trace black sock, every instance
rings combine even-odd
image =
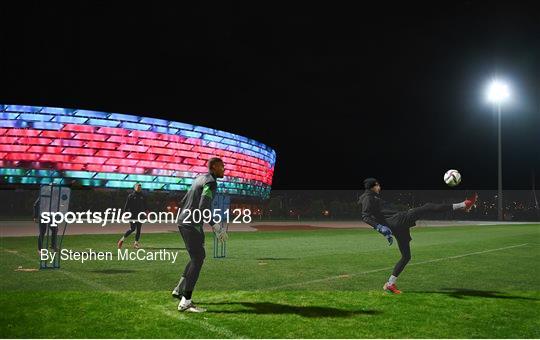
[[[186,300],[190,300],[192,297],[192,291],[185,291],[183,292],[183,296]]]

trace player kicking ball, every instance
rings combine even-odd
[[[454,204],[442,204],[428,203],[420,207],[399,212],[386,210],[382,211],[382,201],[379,196],[381,189],[379,182],[374,178],[368,178],[364,180],[365,192],[361,195],[358,202],[361,206],[362,216],[362,220],[370,225],[387,239],[390,245],[392,245],[394,236],[396,238],[401,256],[400,260],[396,264],[390,277],[383,287],[384,290],[395,294],[401,294],[401,291],[397,288],[396,283],[397,279],[411,258],[410,243],[412,239],[410,233],[410,228],[416,226],[416,221],[424,216],[428,213],[438,212],[442,213],[454,210],[464,210],[468,213],[476,202],[478,196],[476,193],[471,197],[462,202]]]
[[[211,158],[208,162],[208,173],[197,177],[194,181],[191,187],[182,200],[182,208],[179,218],[179,230],[191,259],[186,266],[182,275],[177,285],[172,292],[172,296],[181,300],[178,306],[178,310],[182,312],[193,312],[198,313],[207,311],[204,309],[196,306],[192,301],[192,294],[199,276],[205,257],[204,240],[205,238],[202,221],[196,220],[197,216],[203,216],[206,210],[212,211],[212,203],[217,190],[217,178],[224,178],[224,164],[222,160],[218,158]],[[218,239],[222,242],[227,239],[227,235],[226,231],[221,224],[213,222],[213,218],[210,218],[210,224],[217,235]]]

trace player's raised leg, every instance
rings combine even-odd
[[[464,210],[468,213],[475,204],[478,197],[477,193],[475,193],[462,202],[457,203],[453,204],[447,204],[427,203],[420,207],[411,209],[408,211],[408,215],[415,221],[419,219],[423,216],[428,213],[439,213],[448,212],[454,210]]]
[[[397,294],[401,294],[401,290],[397,289],[396,282],[398,277],[411,259],[410,242],[411,240],[409,228],[415,225],[417,220],[428,213],[440,213],[449,212],[453,210],[462,210],[469,211],[476,202],[478,196],[475,192],[471,197],[462,202],[454,204],[445,204],[427,203],[420,207],[411,209],[406,212],[399,213],[389,218],[392,229],[397,240],[401,256],[400,260],[397,262],[391,275],[383,288],[387,291]]]
[[[463,202],[465,205],[464,211],[469,212],[474,205],[475,207],[476,202],[478,198],[478,194],[476,193],[475,193],[470,197],[468,198]]]

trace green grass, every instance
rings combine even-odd
[[[381,289],[399,255],[396,246],[388,247],[383,238],[371,230],[330,230],[236,233],[230,234],[227,259],[212,259],[211,235],[207,235],[207,258],[193,299],[209,311],[203,314],[183,314],[176,311],[177,301],[169,295],[188,258],[177,233],[144,234],[141,241],[146,247],[164,248],[181,253],[176,263],[158,261],[146,262],[95,261],[82,263],[62,261],[62,269],[31,272],[16,271],[18,267],[37,268],[36,239],[27,237],[0,239],[0,309],[0,337],[119,338],[182,338],[187,337],[210,338],[273,338],[277,337],[324,338],[540,338],[540,225],[528,225],[436,228],[417,228],[413,230],[412,261],[397,282],[405,294],[397,296],[384,293]],[[82,251],[89,249],[115,252],[116,235],[81,235],[65,237],[64,248]]]

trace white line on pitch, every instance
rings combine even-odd
[[[174,312],[162,309],[155,305],[148,306],[148,303],[146,307],[163,314],[176,319],[180,318],[181,320],[210,331],[223,337],[239,339],[245,336],[239,336],[228,329],[224,327],[214,325],[204,320],[198,319],[192,319],[179,312]],[[98,290],[114,295],[118,295],[123,299],[138,303],[145,302],[128,295],[127,297],[119,292],[111,289],[111,288],[92,280],[80,276],[71,272],[70,272],[64,269],[57,271],[64,275],[76,280]],[[33,260],[19,253],[13,253],[13,254],[26,260],[27,261],[33,262]],[[2,248],[1,251],[8,251]]]
[[[455,259],[470,256],[509,249],[520,247],[527,245],[527,243],[522,244],[487,250],[458,255],[417,262],[409,264],[409,266],[425,264],[447,260]],[[301,282],[296,283],[292,283],[268,288],[261,290],[274,290],[294,286],[300,286],[308,284],[322,282],[342,278],[344,275],[339,275],[337,276],[332,276],[324,278]],[[350,274],[349,273],[348,277],[364,275],[382,271],[390,270],[394,268],[394,266],[391,267],[388,267],[370,270],[358,273]]]

